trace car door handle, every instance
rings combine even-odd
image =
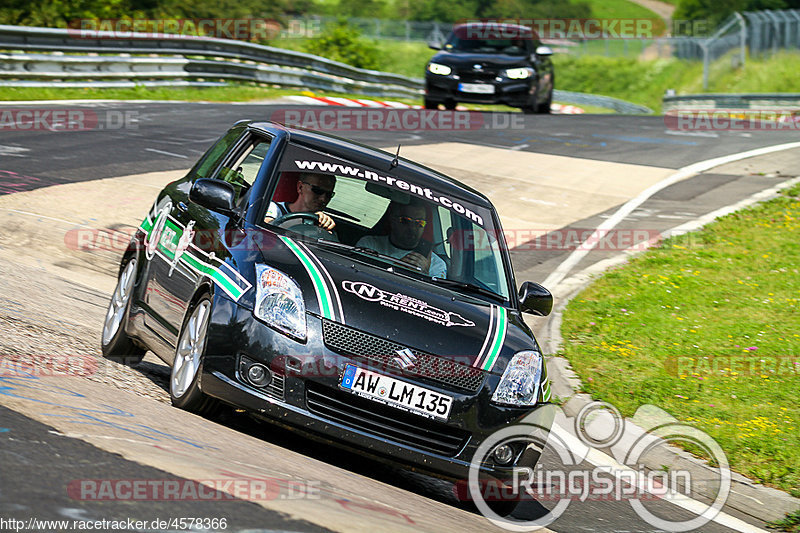
[[[177,204],[177,207],[180,211],[185,212],[188,210],[188,205],[182,201]]]

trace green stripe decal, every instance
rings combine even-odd
[[[154,221],[151,221],[149,215],[143,220],[144,221],[140,224],[140,228],[146,235],[150,236],[149,235],[152,230],[154,226]]]
[[[507,330],[507,312],[505,308],[497,306],[498,313],[493,341],[488,355],[482,367],[483,370],[490,371],[494,364],[501,350],[504,343]]]
[[[543,401],[547,403],[550,399],[551,395],[551,390],[550,383],[548,382],[545,387],[543,393]]]
[[[304,251],[299,248],[292,240],[282,235],[280,238],[298,258],[306,269],[310,276],[316,292],[320,306],[320,313],[325,319],[334,320],[333,307],[328,289],[323,280],[322,274]]]
[[[237,300],[243,295],[245,291],[226,276],[218,269],[201,261],[193,255],[185,251],[181,257],[182,261],[195,270],[200,273],[208,276],[218,285],[230,295]]]

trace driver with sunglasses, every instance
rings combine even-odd
[[[388,219],[389,223],[389,235],[370,235],[363,237],[357,242],[357,246],[362,246],[396,258],[419,268],[433,277],[446,278],[446,263],[437,255],[432,253],[430,246],[420,246],[421,238],[428,221],[426,215],[427,211],[424,205],[418,202],[403,204],[392,201],[389,205]]]
[[[304,173],[299,176],[297,184],[298,196],[294,202],[271,202],[265,215],[265,222],[269,223],[279,217],[292,213],[315,213],[318,217],[318,225],[325,230],[332,231],[335,226],[334,220],[322,211],[335,194],[334,189],[336,181],[335,176],[322,174]]]

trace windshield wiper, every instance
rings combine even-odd
[[[409,270],[416,271],[421,271],[420,268],[394,257],[377,251],[367,247],[351,245],[321,238],[316,241],[322,245],[344,251],[360,253],[361,254],[373,256]]]
[[[504,303],[506,298],[490,290],[475,284],[444,278],[434,277],[430,279],[435,283],[451,287],[460,289],[464,291],[483,295]]]

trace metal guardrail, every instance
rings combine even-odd
[[[663,110],[665,114],[671,111],[686,110],[703,110],[724,109],[745,110],[750,109],[764,111],[779,111],[783,112],[800,111],[800,93],[765,93],[763,94],[700,94],[667,96],[663,97]]]
[[[418,97],[422,88],[422,80],[372,70],[362,69],[309,54],[240,41],[203,37],[188,37],[166,34],[155,35],[131,33],[129,38],[122,39],[110,32],[82,33],[78,30],[26,27],[0,25],[0,50],[66,52],[101,54],[120,54],[149,54],[181,56],[186,60],[184,78],[214,77],[310,87],[319,89],[340,90],[368,94],[401,97]],[[86,77],[87,71],[73,73],[53,57],[51,61],[56,71],[66,78]],[[4,73],[6,67],[0,67],[0,76]]]
[[[553,99],[579,105],[589,105],[611,109],[623,114],[652,114],[653,110],[647,107],[611,97],[577,92],[558,90],[554,90]]]
[[[81,37],[76,30],[8,26],[0,25],[0,52],[0,86],[30,87],[35,86],[83,86],[87,87],[144,85],[148,86],[181,85],[217,85],[219,80],[238,80],[285,86],[387,97],[421,97],[425,81],[394,74],[357,68],[313,55],[233,40],[167,35],[137,37],[119,39],[107,32],[94,32],[93,37]],[[653,113],[649,108],[609,97],[557,90],[553,94],[556,100],[581,105],[591,105],[629,114]]]

